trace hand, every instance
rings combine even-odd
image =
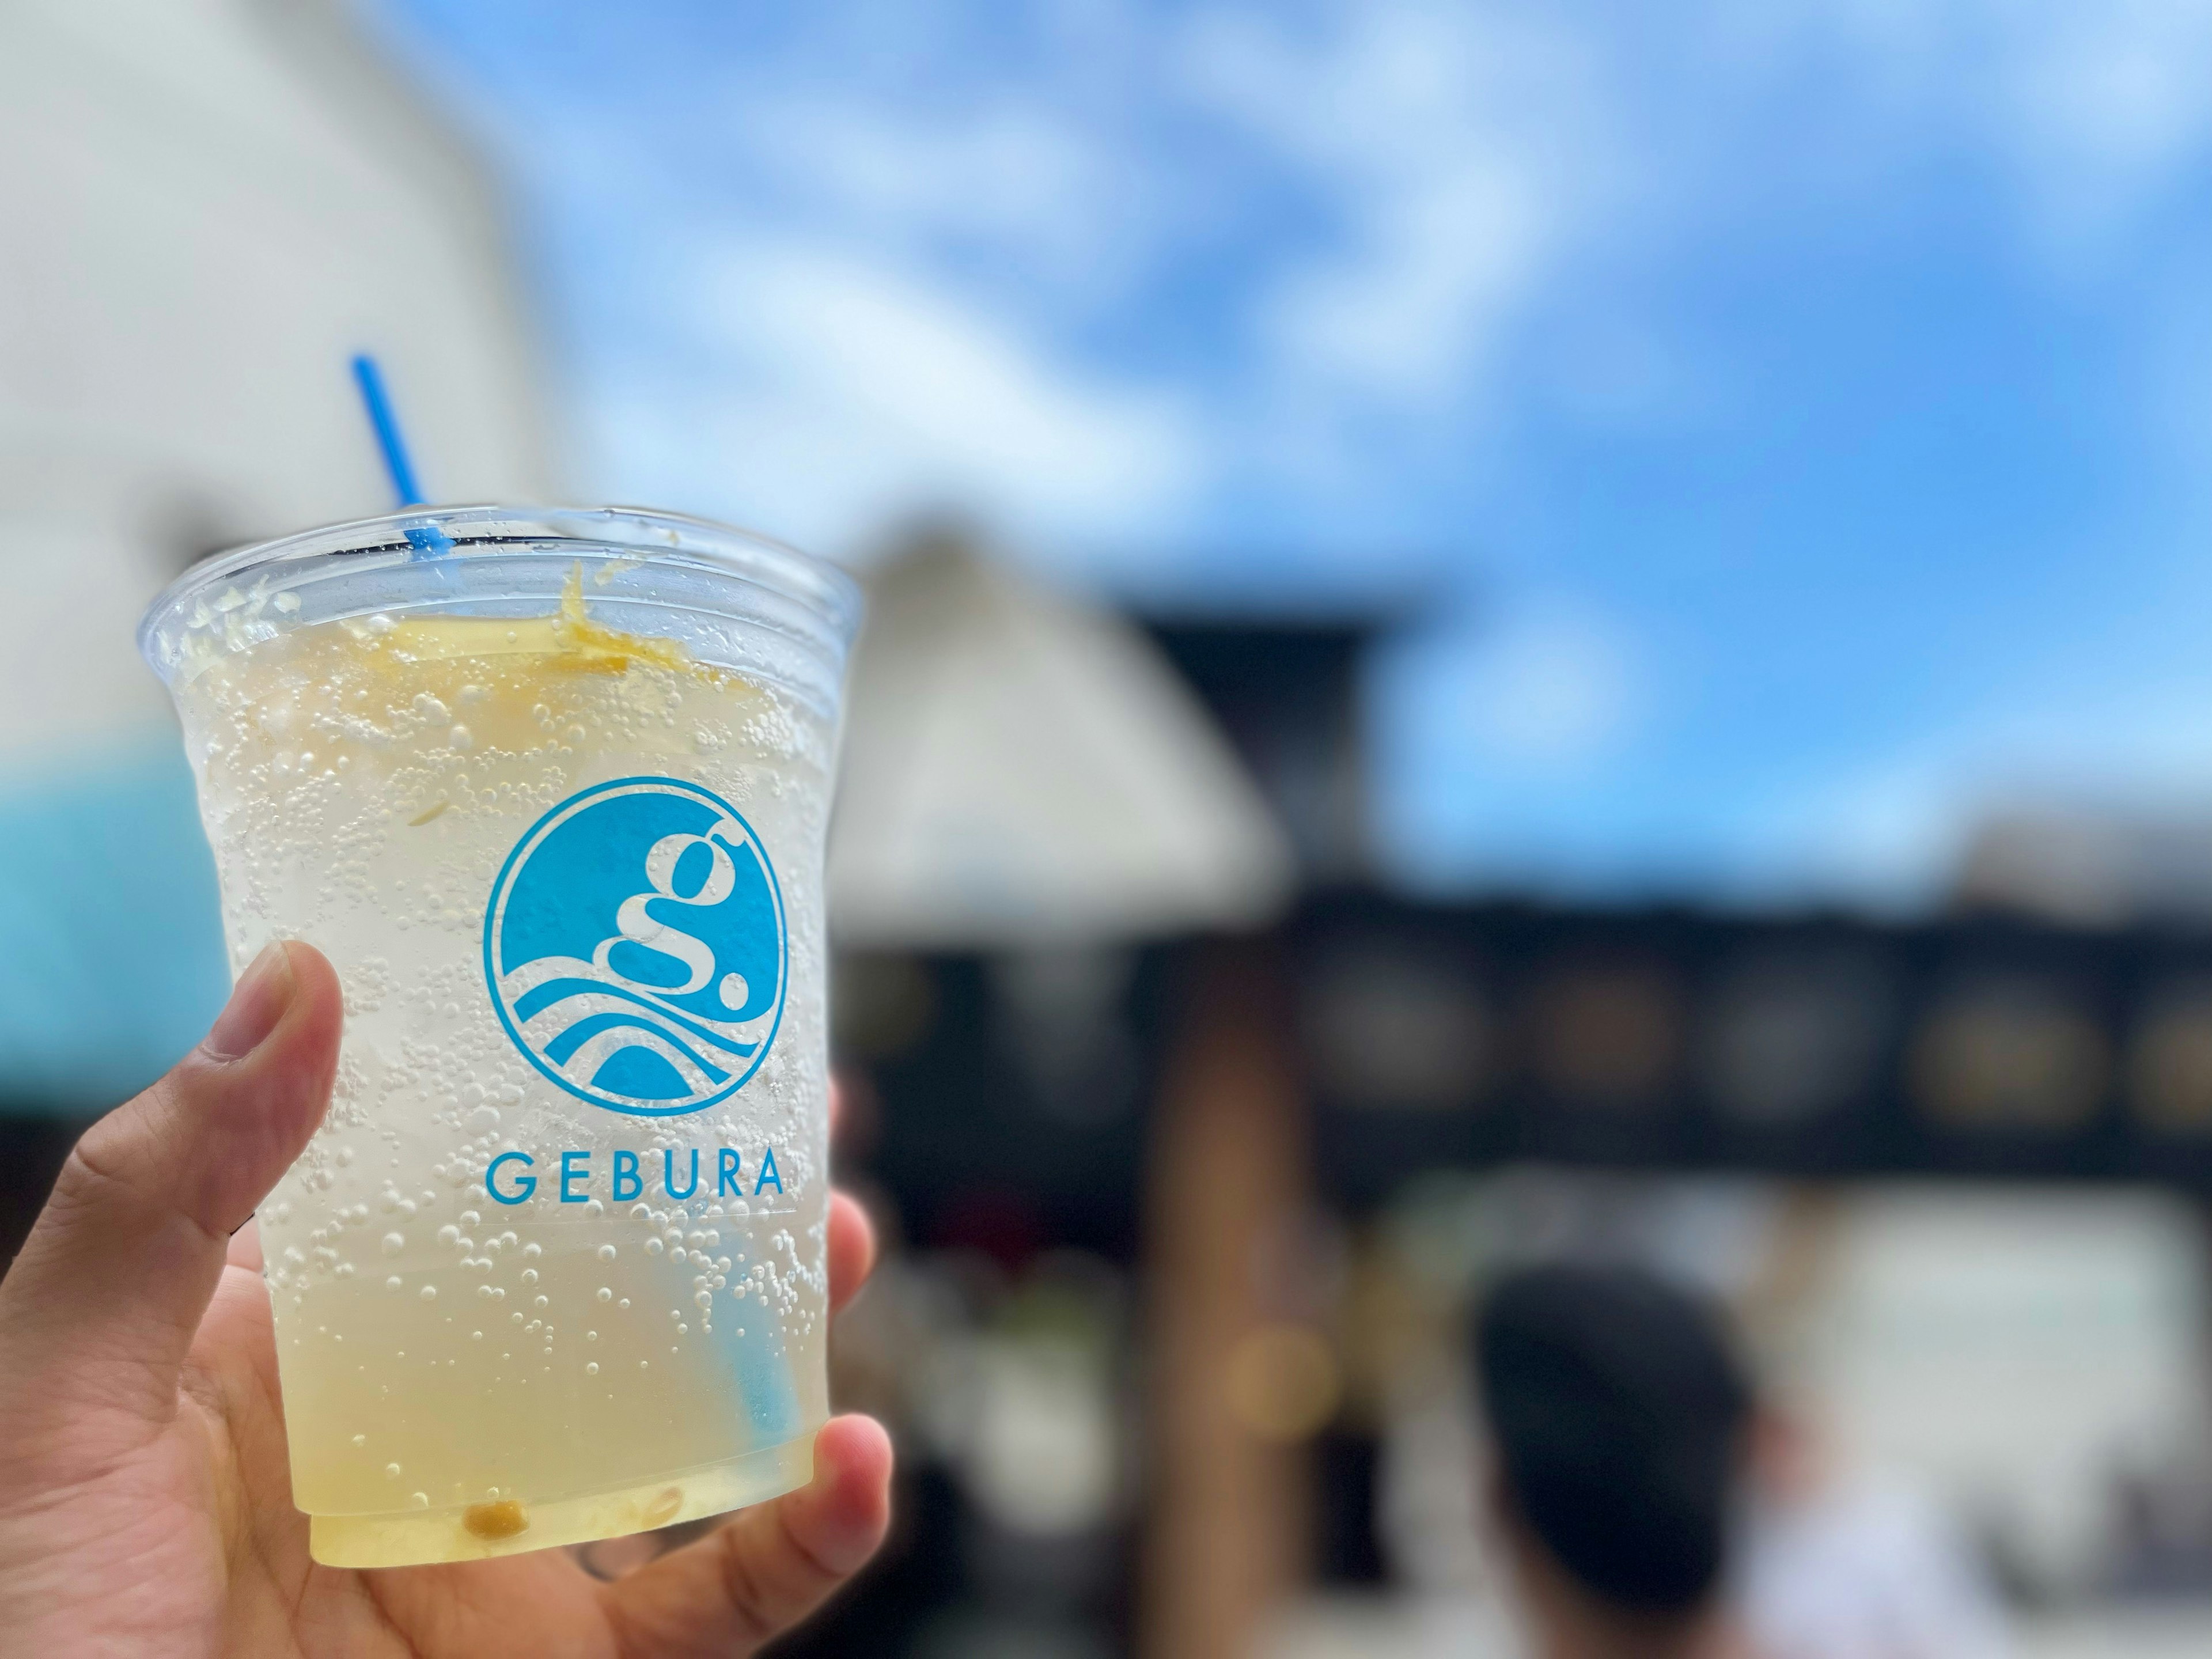
[[[250,1213],[300,1152],[325,1112],[338,1054],[342,1001],[334,971],[318,951],[297,943],[271,948],[245,975],[206,1040],[167,1077],[90,1128],[72,1153],[29,1239],[0,1286],[0,1648],[25,1654],[386,1656],[473,1659],[507,1653],[613,1659],[632,1655],[749,1655],[814,1608],[873,1554],[887,1527],[890,1448],[881,1427],[862,1417],[836,1419],[819,1433],[811,1486],[740,1514],[706,1536],[610,1583],[593,1577],[562,1549],[453,1565],[373,1571],[333,1570],[309,1559],[307,1518],[292,1506],[270,1312]],[[868,1270],[873,1243],[858,1206],[837,1194],[828,1230],[833,1307],[848,1299]]]

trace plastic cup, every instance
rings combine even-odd
[[[854,585],[826,564],[741,531],[646,511],[477,508],[417,512],[312,532],[208,560],[149,611],[140,643],[174,696],[217,868],[234,973],[276,939],[306,939],[331,957],[346,992],[344,1047],[328,1118],[259,1212],[294,1480],[319,1562],[359,1567],[477,1558],[632,1532],[744,1505],[804,1483],[826,1406],[826,1058],[822,871],[845,656],[860,605]]]

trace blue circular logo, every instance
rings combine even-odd
[[[576,793],[540,818],[510,852],[496,878],[486,913],[483,953],[489,992],[507,1033],[542,1075],[570,1094],[613,1111],[648,1117],[682,1115],[726,1100],[759,1069],[780,1024],[787,971],[787,937],[781,892],[766,850],[743,817],[709,790],[679,780],[643,776],[603,784]]]

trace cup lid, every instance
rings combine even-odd
[[[544,613],[578,562],[592,567],[588,603],[623,620],[629,631],[677,638],[706,661],[752,668],[763,634],[775,636],[777,658],[810,654],[836,683],[863,609],[860,586],[835,566],[758,533],[690,516],[636,507],[534,507],[484,505],[418,509],[314,529],[213,555],[193,566],[152,602],[138,629],[141,653],[167,684],[191,677],[200,665],[301,626],[382,612],[527,616]]]

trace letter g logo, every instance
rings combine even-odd
[[[728,1097],[759,1068],[780,1024],[787,969],[787,938],[781,890],[766,850],[736,809],[700,786],[670,778],[633,778],[584,790],[544,815],[515,846],[500,872],[487,908],[483,951],[488,989],[508,1036],[543,1075],[569,1093],[618,1113],[660,1116],[695,1111]]]

